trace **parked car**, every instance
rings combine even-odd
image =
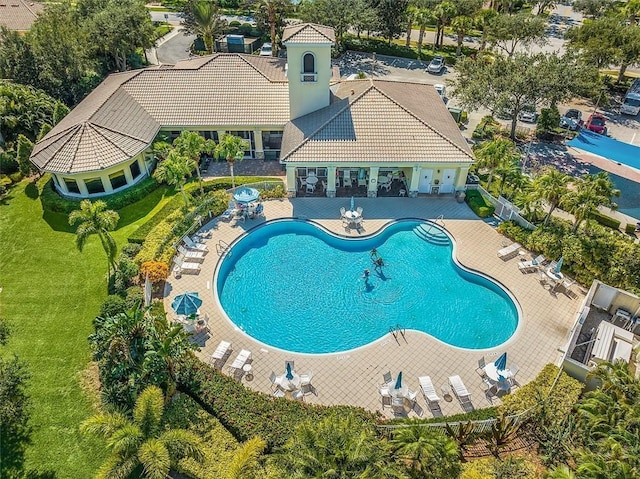
[[[523,122],[531,123],[535,123],[538,117],[538,113],[535,111],[535,107],[526,105],[523,109],[518,115],[518,119]]]
[[[607,133],[606,121],[606,117],[599,113],[594,113],[590,115],[585,124],[586,128],[596,133],[606,135]]]
[[[268,42],[265,42],[260,49],[260,51],[259,55],[262,56],[272,56],[272,43]]]
[[[441,84],[435,84],[434,87],[436,91],[441,98],[446,104],[447,99],[446,94],[446,89],[445,85]]]
[[[435,56],[428,65],[427,69],[427,73],[438,74],[442,73],[445,68],[445,61],[443,57],[441,56]]]
[[[560,127],[568,130],[576,131],[582,127],[583,123],[582,116],[582,111],[575,109],[568,109],[560,119]]]

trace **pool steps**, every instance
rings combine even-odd
[[[451,243],[449,237],[437,227],[433,227],[433,225],[421,224],[413,229],[414,233],[420,238],[428,242],[436,245],[449,246]]]

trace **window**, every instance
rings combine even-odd
[[[217,144],[218,142],[218,132],[216,131],[205,131],[201,133],[203,135],[205,139],[209,139],[215,141]]]
[[[132,179],[136,179],[139,175],[140,177],[141,171],[140,166],[138,160],[137,160],[130,164],[130,170],[132,178]]]
[[[252,153],[255,146],[253,140],[253,131],[228,131],[227,133],[247,140],[248,147],[245,151],[245,157],[252,157]]]
[[[313,54],[311,53],[306,53],[303,57],[303,72],[306,73],[315,73],[315,58]]]
[[[103,193],[105,192],[103,184],[101,178],[91,178],[89,179],[85,179],[85,183],[87,190],[89,194]]]
[[[282,138],[283,132],[281,131],[262,131],[262,135],[263,147],[264,149],[279,150],[281,149]]]
[[[71,193],[75,193],[79,194],[80,192],[79,187],[76,180],[72,178],[63,178],[63,180],[66,186],[67,190]]]
[[[120,171],[109,175],[109,177],[112,187],[114,190],[122,187],[126,185],[127,183],[126,177],[124,171],[122,170]]]

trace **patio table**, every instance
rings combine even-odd
[[[317,184],[319,180],[317,176],[307,176],[306,181],[306,183],[313,186]]]
[[[512,376],[511,371],[508,369],[502,370],[498,370],[493,362],[485,365],[484,370],[488,378],[492,381],[497,383],[500,382],[499,376],[501,376],[506,379]]]
[[[287,379],[286,374],[282,376],[280,381],[278,383],[283,390],[288,391],[293,391],[300,388],[301,381],[300,376],[295,372],[292,374],[293,378],[291,379]]]

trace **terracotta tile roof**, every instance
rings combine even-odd
[[[44,5],[38,2],[22,0],[0,0],[0,26],[6,26],[9,30],[24,31],[29,30],[39,14],[44,10]]]
[[[161,126],[176,129],[210,125],[232,127],[284,125],[289,119],[288,87],[285,74],[285,59],[234,54],[218,54],[179,63],[172,68],[152,68],[111,75],[57,125],[35,146],[31,158],[32,162],[45,171],[62,173],[92,171],[117,164],[144,150],[154,139]]]
[[[335,33],[333,28],[325,26],[309,23],[305,23],[286,27],[283,32],[282,41],[284,43],[290,42],[301,43],[318,44],[335,43]]]
[[[378,162],[382,161],[415,163],[428,161],[437,162],[473,162],[472,153],[451,115],[432,85],[386,81],[342,81],[336,91],[330,106],[297,119],[287,124],[284,131],[281,162]]]

